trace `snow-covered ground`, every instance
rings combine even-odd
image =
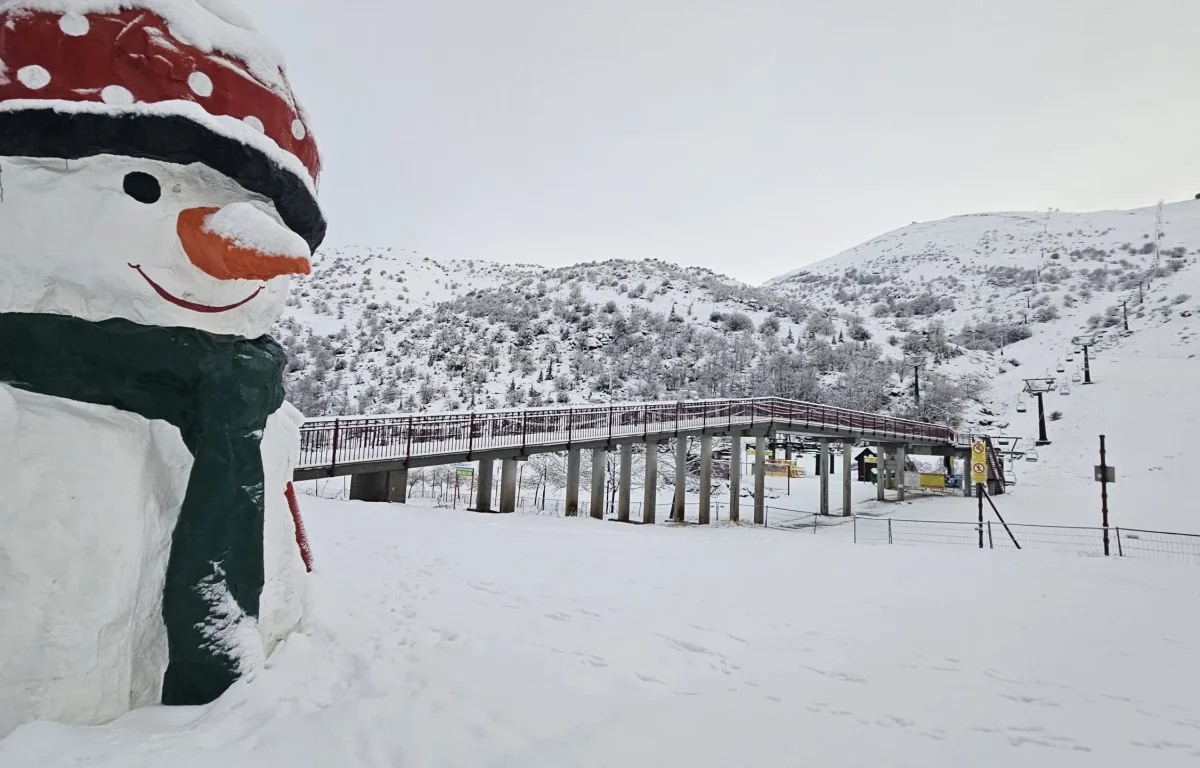
[[[317,561],[307,629],[288,640],[263,669],[208,707],[138,710],[104,727],[82,728],[40,723],[23,726],[0,744],[2,766],[417,766],[882,765],[1065,766],[1194,765],[1200,756],[1200,708],[1193,640],[1200,626],[1200,591],[1194,566],[1041,554],[853,546],[842,539],[740,527],[648,527],[526,516],[479,516],[471,513],[301,497]]]

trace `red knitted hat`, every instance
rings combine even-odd
[[[122,154],[181,163],[200,162],[226,174],[249,189],[272,198],[285,222],[316,248],[323,236],[326,225],[314,197],[320,166],[318,150],[306,120],[291,91],[279,56],[240,14],[217,0],[121,0],[118,12],[86,12],[89,6],[110,11],[115,3],[84,0],[18,0],[0,4],[0,155],[78,158],[100,154]]]

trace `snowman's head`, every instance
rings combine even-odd
[[[308,273],[310,249],[304,239],[284,224],[273,202],[202,164],[185,165],[123,156],[105,155],[74,160],[0,157],[0,175],[4,190],[0,219],[0,311],[65,314],[93,321],[117,317],[148,325],[194,327],[213,332],[253,337],[264,334],[283,310],[290,275]]]
[[[308,258],[324,236],[325,224],[314,194],[319,162],[316,146],[275,53],[240,14],[213,0],[178,0],[174,3],[125,0],[116,14],[103,0],[76,0],[64,14],[60,0],[12,0],[0,7],[0,311],[66,314],[90,320],[123,318],[147,325],[180,326],[249,337],[261,336],[282,311],[290,275],[308,273]]]

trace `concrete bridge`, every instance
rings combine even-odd
[[[817,438],[821,456],[821,514],[829,514],[829,444],[843,444],[842,515],[850,515],[851,445],[877,445],[880,473],[877,495],[883,500],[889,474],[900,500],[904,499],[903,470],[906,453],[966,457],[971,440],[947,427],[787,399],[765,397],[441,413],[309,419],[302,427],[301,462],[294,474],[296,481],[350,475],[352,500],[405,502],[409,468],[478,461],[475,510],[509,512],[515,509],[518,462],[538,453],[563,452],[567,454],[566,515],[578,514],[581,450],[593,450],[591,516],[602,517],[606,451],[620,450],[618,520],[629,520],[632,445],[643,444],[657,457],[657,444],[674,439],[677,477],[684,477],[687,437],[701,440],[700,491],[700,523],[709,523],[713,437],[752,438],[756,441],[754,476],[754,523],[764,523],[767,439],[786,434]],[[642,522],[655,523],[658,462],[646,461]],[[741,450],[730,452],[730,520],[740,520]],[[685,484],[679,483],[672,503],[671,520],[683,521]],[[494,461],[502,461],[498,511],[491,503]]]

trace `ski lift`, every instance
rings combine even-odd
[[[1019,413],[1023,413],[1027,412],[1028,408],[1027,402],[1023,395],[1018,394],[1016,405],[1016,411]]]
[[[1068,396],[1070,393],[1070,388],[1068,383],[1065,380],[1062,385],[1059,389],[1059,394],[1063,396]]]
[[[1061,359],[1057,361],[1056,371],[1061,373],[1065,371],[1065,366]]]
[[[1081,373],[1077,370],[1071,375],[1071,381],[1077,383],[1081,382],[1082,378]]]
[[[1038,453],[1035,449],[1030,449],[1025,452],[1025,461],[1030,462],[1038,462],[1039,458]]]
[[[1069,352],[1064,359],[1068,362],[1072,362],[1074,360],[1074,356],[1073,352]]]

